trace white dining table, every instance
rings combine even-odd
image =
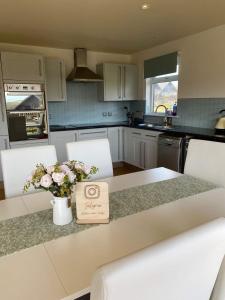
[[[212,190],[155,207],[135,214],[120,218],[105,225],[99,225],[77,233],[72,234],[5,256],[0,257],[0,299],[9,300],[73,300],[89,292],[91,279],[96,269],[102,265],[130,254],[151,245],[216,218],[225,216],[225,188],[217,188]],[[50,208],[51,194],[44,192],[24,195],[18,197],[0,201],[0,221]],[[163,168],[154,169],[105,179],[108,183],[110,192],[117,191],[133,187],[175,178],[182,175],[173,171]]]

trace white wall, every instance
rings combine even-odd
[[[66,66],[66,74],[68,75],[72,69],[74,64],[74,58],[73,50],[71,49],[62,49],[56,48],[42,47],[26,45],[20,45],[14,44],[0,43],[0,51],[11,51],[18,52],[37,53],[46,56],[58,57],[62,58],[65,62]],[[127,55],[114,53],[109,53],[89,51],[87,53],[87,61],[88,67],[94,71],[96,70],[96,65],[97,63],[108,62],[122,62],[129,63],[131,60],[131,55]]]
[[[179,51],[180,55],[180,60],[179,91],[178,98],[216,98],[225,97],[225,25],[223,25],[206,31],[161,45],[141,52],[135,53],[132,57],[133,61],[139,64],[139,99],[145,99],[145,86],[143,78],[143,63],[145,59],[154,57],[175,51]]]

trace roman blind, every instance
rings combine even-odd
[[[178,54],[179,53],[175,52],[173,53],[172,53],[157,57],[150,59],[144,61],[144,78],[149,78],[157,76],[162,75],[173,73],[175,73],[177,68],[177,58]]]

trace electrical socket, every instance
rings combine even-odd
[[[107,112],[102,112],[102,116],[105,117],[107,117]]]
[[[109,117],[112,116],[112,112],[108,112],[108,115]]]

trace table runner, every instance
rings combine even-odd
[[[128,189],[111,193],[109,197],[110,201],[110,221],[115,220],[122,217],[133,214],[173,201],[216,188],[216,185],[185,175],[176,178],[149,184],[130,188]],[[52,209],[48,209],[42,211],[6,220],[0,221],[0,256],[2,256],[58,238],[64,236],[84,230],[97,225],[79,225],[75,223],[75,220],[70,224],[63,226],[57,226],[52,223]],[[76,211],[75,204],[73,204],[73,215],[76,216]]]

